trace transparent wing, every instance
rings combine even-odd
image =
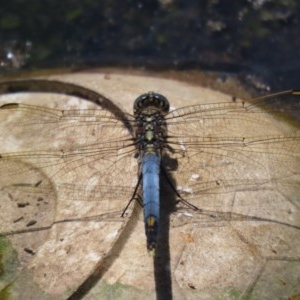
[[[234,283],[241,279],[251,283],[249,290],[241,284],[244,293],[252,293],[258,278],[264,276],[264,269],[257,270],[258,261],[264,261],[266,269],[272,259],[277,259],[284,270],[288,259],[297,259],[299,253],[294,242],[300,238],[300,128],[299,123],[300,99],[299,92],[288,91],[280,94],[257,99],[251,102],[233,102],[183,107],[171,112],[167,117],[168,129],[168,143],[172,148],[167,155],[177,161],[177,168],[169,170],[176,181],[177,190],[185,200],[199,208],[199,210],[186,208],[180,203],[172,219],[173,230],[185,240],[186,246],[182,251],[180,260],[175,267],[176,279],[184,285],[200,289],[207,284],[218,289],[218,277],[204,270],[216,269],[228,274],[234,270]],[[243,273],[246,268],[253,271],[252,275]],[[271,273],[276,273],[276,267],[270,266]],[[188,272],[196,267],[199,272]],[[209,259],[206,258],[208,254],[204,249],[209,249]]]
[[[278,190],[279,186],[289,184],[299,188],[300,160],[300,127],[299,123],[300,95],[298,91],[289,91],[255,99],[251,103],[239,101],[184,107],[171,112],[167,117],[168,129],[168,143],[173,149],[173,157],[179,161],[175,176],[179,190],[185,192],[188,201],[199,207],[203,207],[205,195],[212,194],[231,194],[231,201],[224,206],[221,199],[209,200],[208,209],[212,210],[217,207],[222,207],[222,210],[232,211],[238,192],[251,190],[256,191],[269,187]],[[298,195],[294,194],[288,200],[298,204]],[[293,113],[296,118],[290,117],[288,122],[288,113]]]
[[[3,186],[17,185],[29,192],[35,193],[40,189],[48,191],[49,187],[43,187],[43,180],[28,175],[28,170],[33,168],[41,170],[51,182],[56,183],[55,191],[67,201],[109,201],[107,205],[102,204],[109,210],[115,209],[114,205],[119,201],[123,202],[120,210],[124,205],[124,196],[130,199],[134,186],[134,180],[128,184],[128,180],[121,176],[121,172],[136,174],[136,162],[134,158],[134,147],[132,137],[121,121],[117,120],[114,115],[105,110],[100,109],[72,110],[67,111],[40,107],[23,104],[6,104],[0,107],[0,118],[7,121],[2,122],[1,139],[5,144],[1,148],[6,150],[16,148],[24,150],[12,152],[1,151],[1,161],[2,167],[1,178]],[[17,162],[21,164],[16,167]]]
[[[100,261],[111,249],[127,226],[132,211],[128,209],[125,218],[120,216],[133,194],[137,181],[137,163],[133,153],[135,149],[131,133],[128,127],[130,116],[122,116],[128,123],[124,122],[114,110],[114,104],[109,107],[83,103],[86,109],[71,110],[58,99],[58,103],[48,103],[59,108],[52,108],[20,103],[7,103],[0,105],[0,170],[0,184],[1,200],[0,221],[1,235],[8,238],[18,253],[20,264],[34,270],[39,283],[47,289],[50,275],[54,281],[70,280],[70,285],[77,281],[77,286],[91,271],[96,261]],[[77,256],[70,255],[66,249],[74,253],[86,250],[86,262],[77,262],[72,276],[63,274],[74,268],[74,260]],[[18,275],[18,269],[11,268],[11,277],[22,282],[23,275]],[[84,233],[88,232],[89,238],[95,243],[88,243]],[[62,250],[66,255],[59,255]],[[41,94],[40,103],[44,96]]]
[[[182,244],[179,258],[173,266],[173,274],[182,287],[192,287],[194,291],[203,292],[217,290],[223,295],[227,289],[220,286],[220,277],[224,287],[232,287],[245,297],[250,295],[259,298],[263,292],[272,294],[275,290],[290,296],[292,290],[298,291],[299,281],[292,278],[299,271],[295,271],[299,260],[300,218],[300,130],[299,120],[300,104],[299,91],[290,91],[257,99],[250,102],[234,102],[199,105],[180,108],[169,113],[167,117],[168,131],[168,144],[173,149],[167,150],[166,167],[170,160],[177,160],[176,167],[168,169],[182,198],[200,209],[187,208],[180,202],[171,218],[171,240],[178,236]],[[275,274],[284,282],[289,282],[289,287],[283,287],[277,280],[269,280],[271,274]]]

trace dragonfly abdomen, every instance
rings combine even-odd
[[[159,189],[160,191],[159,184],[160,160],[159,154],[154,153],[145,153],[142,159],[142,165],[143,187],[143,205],[144,215],[145,229],[147,240],[147,247],[149,251],[153,251],[155,249],[157,241],[159,218],[160,212]]]

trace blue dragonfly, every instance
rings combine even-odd
[[[218,210],[209,205],[204,210],[201,205],[207,195],[218,198],[243,192],[288,185],[289,190],[299,190],[300,142],[299,116],[300,100],[300,91],[287,91],[255,99],[249,102],[237,101],[209,104],[194,105],[171,110],[169,100],[161,94],[150,92],[141,95],[134,101],[133,114],[127,113],[101,94],[78,85],[58,81],[40,80],[22,80],[0,83],[0,94],[12,94],[25,92],[60,93],[93,102],[94,108],[66,109],[12,102],[0,105],[1,130],[2,148],[0,152],[2,198],[4,203],[1,215],[1,235],[12,240],[13,245],[23,251],[22,257],[35,255],[41,246],[44,231],[56,225],[75,222],[78,211],[77,203],[85,202],[85,211],[80,213],[80,219],[87,221],[96,219],[110,224],[116,220],[117,226],[107,225],[102,234],[116,231],[113,241],[119,240],[123,233],[127,230],[139,207],[143,207],[147,250],[156,256],[156,249],[162,241],[160,234],[164,223],[160,216],[162,209],[177,217],[175,222],[182,224],[188,222],[243,221],[278,223],[299,230],[300,223],[250,213],[246,215],[233,210],[231,201],[228,210]],[[26,247],[23,236],[33,234],[32,243]],[[165,202],[161,200],[162,196],[160,189],[168,190],[167,195]],[[287,194],[291,202],[296,202],[298,196]],[[284,121],[288,113],[291,117],[288,125]],[[250,130],[255,122],[257,132]],[[275,115],[270,119],[264,118],[269,114]],[[22,139],[26,132],[26,140]],[[174,198],[173,203],[168,198]]]

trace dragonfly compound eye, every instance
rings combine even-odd
[[[135,100],[133,108],[134,110],[134,114],[136,115],[147,110],[147,111],[156,112],[158,111],[166,115],[169,111],[169,107],[170,107],[168,99],[164,96],[160,94],[153,92],[149,92],[141,95]]]

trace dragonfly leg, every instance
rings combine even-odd
[[[201,212],[203,210],[192,204],[183,198],[182,197],[178,191],[176,189],[169,178],[166,171],[165,170],[163,166],[161,166],[161,171],[162,173],[165,177],[168,183],[179,199],[176,203],[176,204],[180,202],[181,202],[188,207]]]
[[[142,207],[143,206],[141,200],[140,201],[140,197],[137,196],[137,191],[139,186],[141,182],[142,176],[142,174],[140,174],[139,178],[132,196],[128,203],[124,209],[121,215],[121,217],[124,217],[126,211],[130,205],[133,200],[137,200],[138,204]]]

